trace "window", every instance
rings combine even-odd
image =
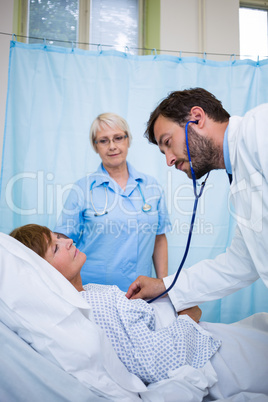
[[[116,50],[124,51],[126,47],[131,48],[139,48],[139,0],[118,0],[114,1],[108,0],[91,0],[90,17],[90,43],[114,45]]]
[[[249,58],[254,60],[266,58],[268,57],[268,6],[266,1],[260,1],[242,2],[239,12],[240,36],[240,51],[241,59]]]
[[[49,44],[54,45],[71,47],[73,42],[80,42],[80,47],[88,50],[88,43],[96,44],[89,49],[95,50],[100,43],[103,47],[103,50],[107,49],[104,45],[111,46],[117,50],[125,51],[127,47],[131,53],[138,53],[137,48],[143,47],[143,11],[145,0],[32,0],[14,0],[14,4],[17,9],[17,24],[18,29],[13,30],[19,34],[29,37],[28,43],[36,43],[41,41],[34,38],[46,38]]]
[[[36,43],[41,41],[32,37],[50,39],[48,44],[54,44],[64,46],[70,46],[67,42],[69,41],[74,42],[78,42],[78,28],[79,6],[79,1],[61,0],[55,1],[33,0],[29,0],[28,23],[28,29],[29,43]],[[64,41],[59,43],[58,40]],[[57,39],[56,43],[53,39]]]

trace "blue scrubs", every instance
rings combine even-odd
[[[86,254],[87,260],[82,269],[81,273],[83,284],[94,283],[116,285],[122,290],[126,291],[131,283],[140,275],[152,276],[152,257],[154,249],[156,235],[165,233],[172,230],[165,203],[163,190],[154,178],[138,172],[128,163],[129,177],[125,191],[112,179],[101,163],[96,172],[81,179],[73,186],[66,201],[60,218],[54,231],[62,233],[73,239],[79,249]],[[144,203],[139,189],[138,182],[146,202],[152,206],[151,211],[145,212],[141,209]],[[103,213],[107,199],[107,209],[108,213],[101,216],[95,216],[95,210]]]

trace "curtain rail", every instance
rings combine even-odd
[[[179,50],[155,49],[157,48],[132,47],[124,46],[126,49],[130,50],[130,49],[134,50],[149,51],[153,52],[154,51],[161,53],[178,53],[181,55],[182,53],[189,54],[197,54],[202,56],[206,55],[215,56],[238,57],[246,57],[251,58],[255,56],[249,55],[234,54],[224,53],[204,52]],[[22,35],[13,34],[4,32],[0,32],[0,35],[13,36],[22,38],[27,39],[31,39],[43,41],[45,40],[48,41],[67,43],[71,45],[82,45],[93,46],[100,47],[98,46],[105,47],[114,48],[114,45],[104,44],[100,44],[88,42],[71,41],[65,40],[47,38],[37,37]],[[263,58],[268,58],[268,54],[267,56],[263,56]]]

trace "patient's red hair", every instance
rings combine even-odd
[[[35,252],[44,259],[47,250],[52,241],[51,236],[51,231],[47,227],[34,224],[29,224],[22,226],[15,229],[9,235],[16,239]]]

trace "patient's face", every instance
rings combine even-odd
[[[45,255],[45,260],[47,261],[54,267],[67,279],[72,283],[80,274],[81,269],[86,260],[86,255],[78,250],[73,244],[73,240],[71,239],[62,237],[59,233],[51,233],[52,241]]]

